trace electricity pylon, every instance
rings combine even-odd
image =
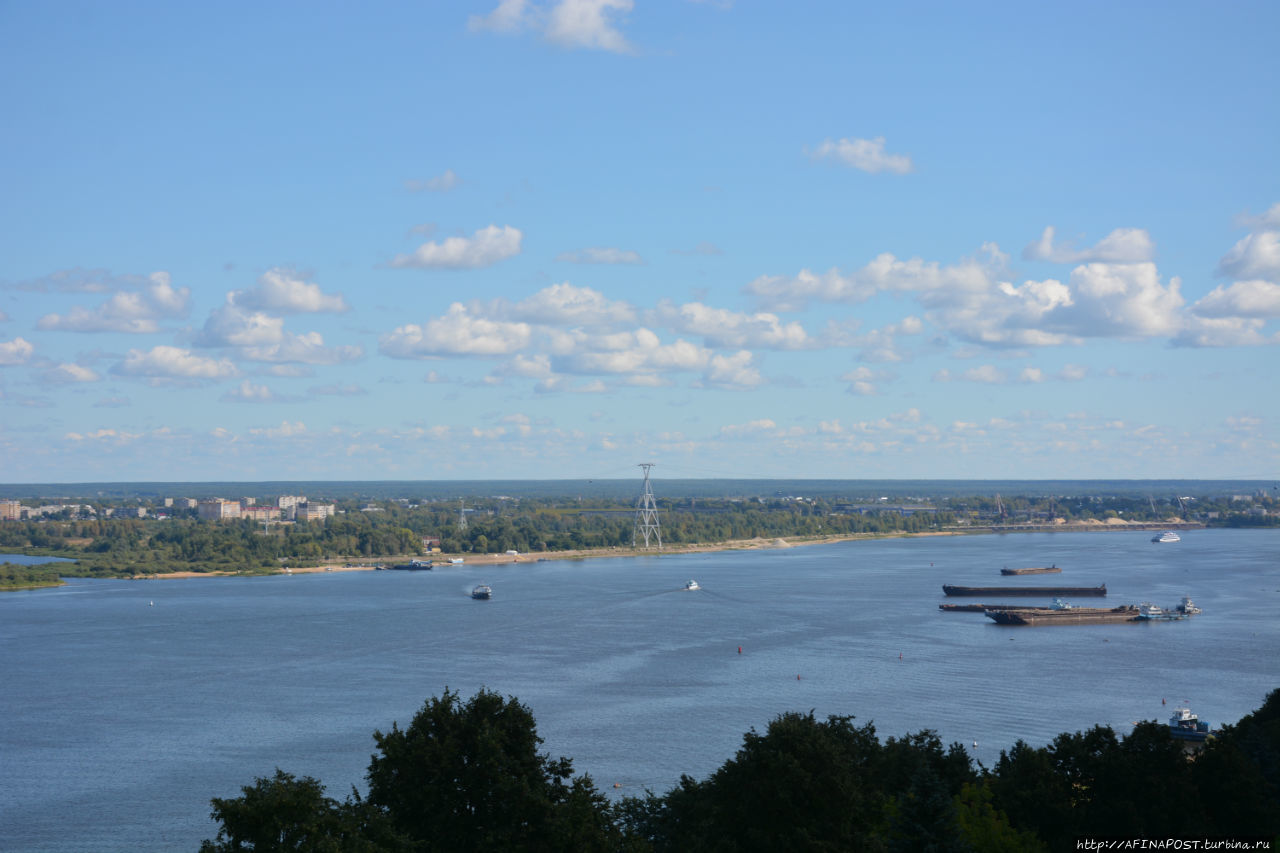
[[[633,547],[640,547],[640,540],[643,539],[643,548],[649,548],[652,538],[658,549],[662,547],[661,536],[657,510],[650,482],[649,472],[655,463],[641,463],[637,466],[644,470],[643,490],[637,504],[637,510],[633,535]]]

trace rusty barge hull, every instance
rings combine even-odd
[[[1001,570],[1001,575],[1012,576],[1042,574],[1058,573],[1062,572],[1061,568],[1054,566],[1048,567],[1005,568]]]
[[[984,615],[1001,625],[1018,626],[1068,625],[1091,624],[1105,624],[1146,621],[1140,618],[1138,608],[1132,605],[1126,605],[1116,608],[1073,608],[1065,610],[1033,610],[1029,609],[989,610]]]
[[[944,593],[948,596],[983,596],[987,597],[1010,596],[1070,597],[1091,596],[1107,596],[1106,586],[1104,584],[1096,587],[1034,586],[1002,587],[978,587],[943,585]]]

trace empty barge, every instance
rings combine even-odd
[[[1035,586],[993,587],[979,587],[943,585],[944,593],[948,596],[986,596],[995,597],[1004,595],[1054,597],[1107,596],[1105,583],[1096,587]]]
[[[1053,565],[1048,567],[1003,568],[1000,573],[1007,576],[1018,575],[1061,573],[1062,569]]]

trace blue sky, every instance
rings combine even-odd
[[[887,4],[560,0],[466,3],[327,4],[7,3],[0,7],[0,435],[0,481],[628,477],[647,460],[665,477],[1280,478],[1280,97],[1280,7],[1273,3]]]

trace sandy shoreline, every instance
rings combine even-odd
[[[795,538],[758,538],[723,542],[664,546],[661,550],[623,547],[521,553],[515,556],[508,554],[439,554],[386,557],[370,562],[363,558],[349,558],[312,567],[291,567],[272,572],[232,571],[199,572],[185,571],[133,576],[129,579],[199,578],[269,574],[309,574],[325,572],[373,571],[376,563],[386,565],[406,562],[412,559],[429,559],[437,565],[449,565],[449,559],[464,559],[463,565],[488,565],[535,562],[541,560],[583,560],[614,557],[659,556],[741,550],[765,550],[878,539],[961,536],[997,533],[987,526],[964,530],[941,530],[912,533],[867,533]],[[1160,522],[1133,524],[1117,519],[1111,519],[1105,522],[1094,520],[1070,524],[1054,523],[1050,528],[1058,532],[1114,531],[1129,528],[1143,529],[1159,526]],[[1178,527],[1185,526],[1187,521],[1170,519],[1164,523]],[[1024,532],[1044,532],[1044,526],[1028,527]],[[999,532],[1021,532],[1015,529],[1003,528]]]
[[[507,554],[432,554],[425,557],[417,555],[379,558],[376,563],[386,565],[405,562],[411,559],[429,559],[438,566],[447,566],[450,559],[464,559],[463,565],[492,565],[557,560],[584,560],[600,558],[645,556],[656,557],[672,555],[742,550],[769,550],[872,539],[965,535],[961,532],[930,532],[910,534],[849,534],[795,539],[761,538],[713,543],[664,546],[661,550],[623,547],[521,553],[514,556]],[[133,576],[129,579],[173,579],[237,576],[260,574],[308,574],[328,572],[373,571],[374,562],[355,562],[359,557],[312,567],[295,567],[283,568],[276,572],[229,571],[204,572],[183,571]]]

